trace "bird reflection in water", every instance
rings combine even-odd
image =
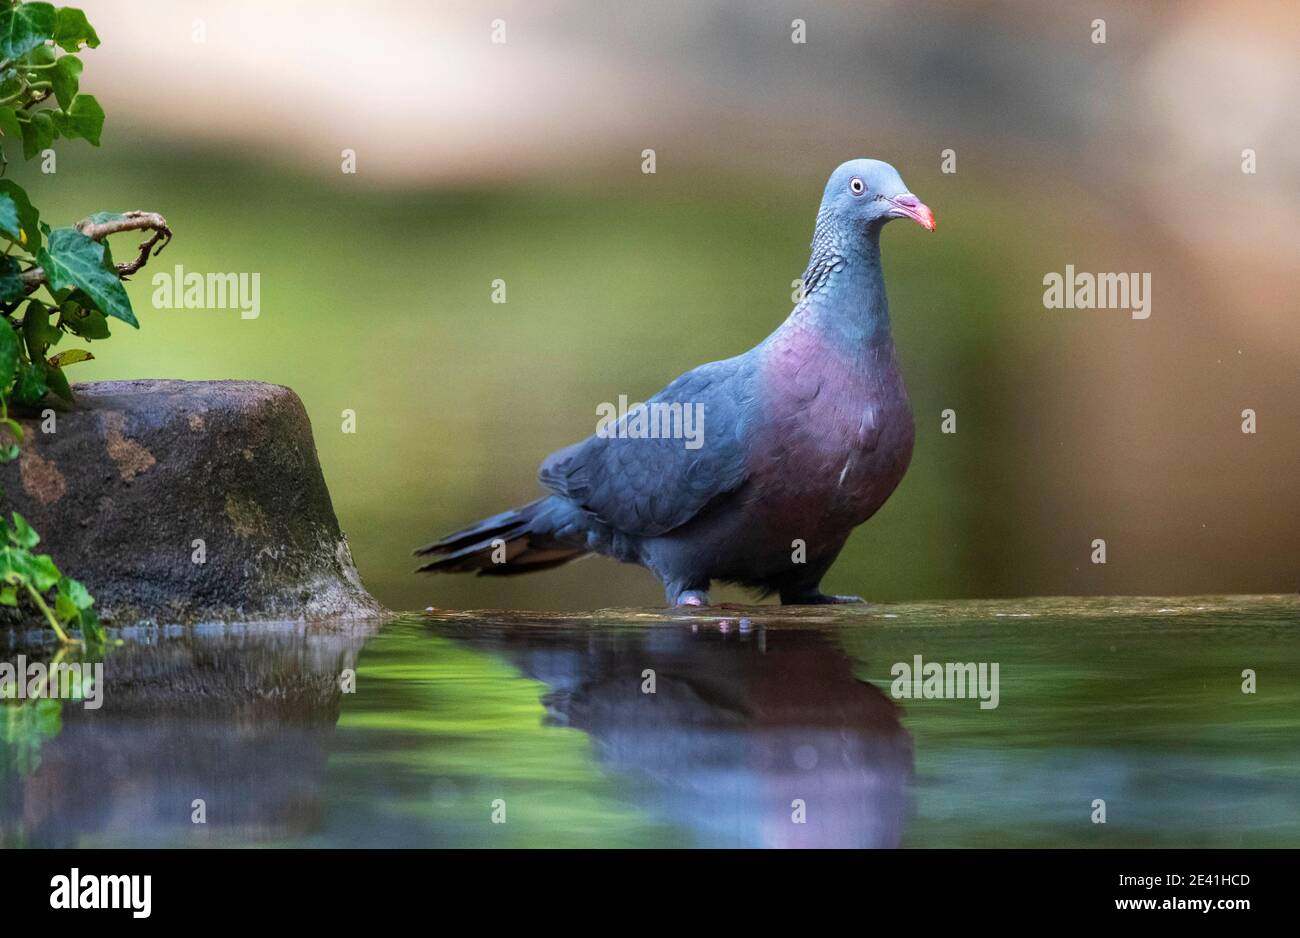
[[[746,620],[694,620],[638,629],[602,630],[564,622],[561,628],[504,623],[488,628],[454,629],[452,637],[507,660],[527,676],[550,685],[543,699],[550,723],[577,728],[591,737],[598,762],[630,784],[634,800],[666,821],[689,829],[702,847],[898,847],[910,808],[909,791],[913,768],[912,740],[899,721],[900,708],[877,687],[855,677],[852,663],[829,631],[815,627],[751,627]]]

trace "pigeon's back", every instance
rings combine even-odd
[[[738,357],[705,364],[679,377],[657,394],[585,440],[551,455],[542,464],[538,478],[547,489],[569,500],[618,533],[638,537],[656,537],[681,527],[719,497],[736,490],[747,476],[755,422],[761,415],[756,354],[752,351]]]

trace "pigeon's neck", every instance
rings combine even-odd
[[[814,328],[823,334],[851,345],[874,345],[891,340],[890,321],[881,265],[879,243],[880,225],[871,225],[864,230],[847,226],[840,220],[824,214],[819,215],[813,239],[811,259],[802,279],[803,297],[789,319],[804,328]]]

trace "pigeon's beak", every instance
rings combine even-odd
[[[930,231],[934,231],[936,227],[935,217],[931,209],[910,193],[906,193],[886,200],[894,207],[889,211],[890,217],[898,218],[906,217],[915,221]]]

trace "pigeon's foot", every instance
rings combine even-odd
[[[709,605],[709,600],[707,592],[700,590],[685,590],[678,594],[673,601],[673,606],[688,606],[699,607]]]
[[[865,600],[858,596],[850,595],[830,595],[817,592],[788,597],[782,595],[782,605],[834,605],[865,604]]]

